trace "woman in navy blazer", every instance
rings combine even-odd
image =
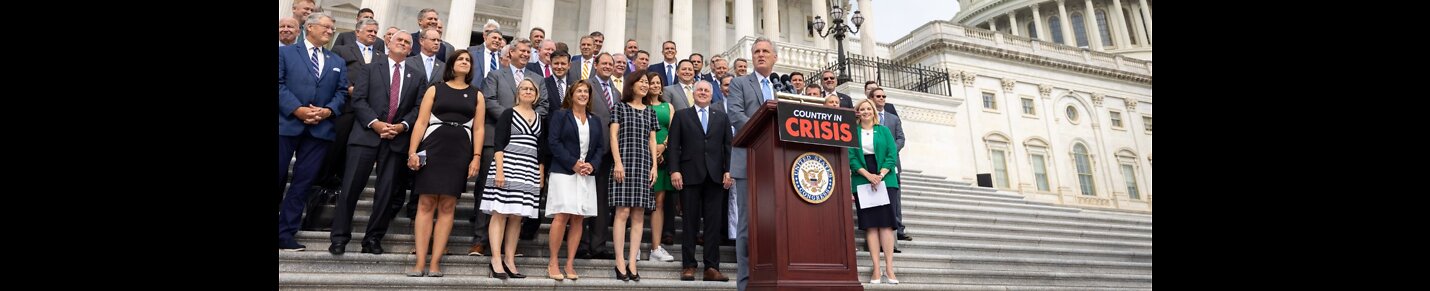
[[[592,105],[590,101],[592,88],[589,82],[572,82],[566,91],[568,96],[563,101],[560,109],[551,114],[549,125],[548,145],[551,152],[549,184],[546,210],[547,216],[554,216],[549,235],[550,260],[548,266],[548,276],[556,280],[579,279],[572,262],[582,234],[583,218],[597,215],[597,193],[594,172],[601,167],[601,157],[607,154],[604,122],[590,112]],[[570,238],[567,244],[567,260],[564,276],[558,269],[558,248],[563,238],[563,231],[568,223],[572,226],[564,236]]]

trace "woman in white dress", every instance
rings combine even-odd
[[[554,216],[549,235],[550,260],[548,266],[548,277],[557,280],[570,279],[575,280],[579,278],[573,266],[574,256],[581,237],[584,218],[597,215],[596,183],[593,174],[600,166],[602,155],[606,154],[603,121],[590,112],[591,85],[586,82],[573,82],[566,91],[568,95],[561,104],[561,108],[550,115],[549,149],[551,153],[549,185],[546,209],[547,216]],[[567,242],[567,259],[564,276],[558,269],[560,242],[566,237],[572,238]],[[572,226],[567,230],[567,224]]]

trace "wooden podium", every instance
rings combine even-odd
[[[857,261],[855,255],[853,213],[854,206],[850,192],[850,174],[846,148],[831,146],[781,141],[780,136],[781,125],[776,120],[778,102],[771,100],[762,105],[735,139],[733,145],[748,148],[747,180],[749,197],[749,220],[748,247],[750,279],[746,287],[751,290],[864,290],[858,279]],[[816,153],[828,160],[833,169],[834,188],[832,196],[817,205],[801,198],[792,184],[791,169],[796,159],[806,153]]]

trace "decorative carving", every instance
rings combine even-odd
[[[1095,107],[1102,107],[1103,105],[1104,100],[1105,96],[1103,94],[1099,93],[1092,93],[1091,96]]]
[[[1081,196],[1076,196],[1076,201],[1080,204],[1084,205],[1105,206],[1110,206],[1110,201],[1104,198],[1083,196],[1079,195]]]
[[[1124,98],[1124,103],[1126,107],[1127,111],[1131,112],[1132,111],[1136,111],[1137,103],[1136,99],[1130,98]]]
[[[902,106],[896,105],[895,107],[899,110],[900,118],[905,121],[915,121],[940,125],[955,126],[955,113],[947,111],[928,109],[909,106]]]
[[[1053,86],[1044,84],[1042,85],[1038,85],[1039,92],[1041,96],[1045,99],[1050,99],[1051,97],[1050,95],[1053,88]]]
[[[962,75],[963,82],[965,86],[972,87],[974,86],[974,82],[977,75],[969,72],[962,72],[961,77]]]
[[[1008,78],[1002,78],[1001,83],[1002,87],[1005,92],[1012,92],[1016,83],[1016,81],[1012,79]]]

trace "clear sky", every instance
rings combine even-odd
[[[913,30],[930,21],[937,20],[950,20],[960,9],[956,0],[880,0],[872,1],[877,19],[873,30],[877,42],[890,43],[906,35]],[[857,1],[851,1],[855,10],[859,10]]]

